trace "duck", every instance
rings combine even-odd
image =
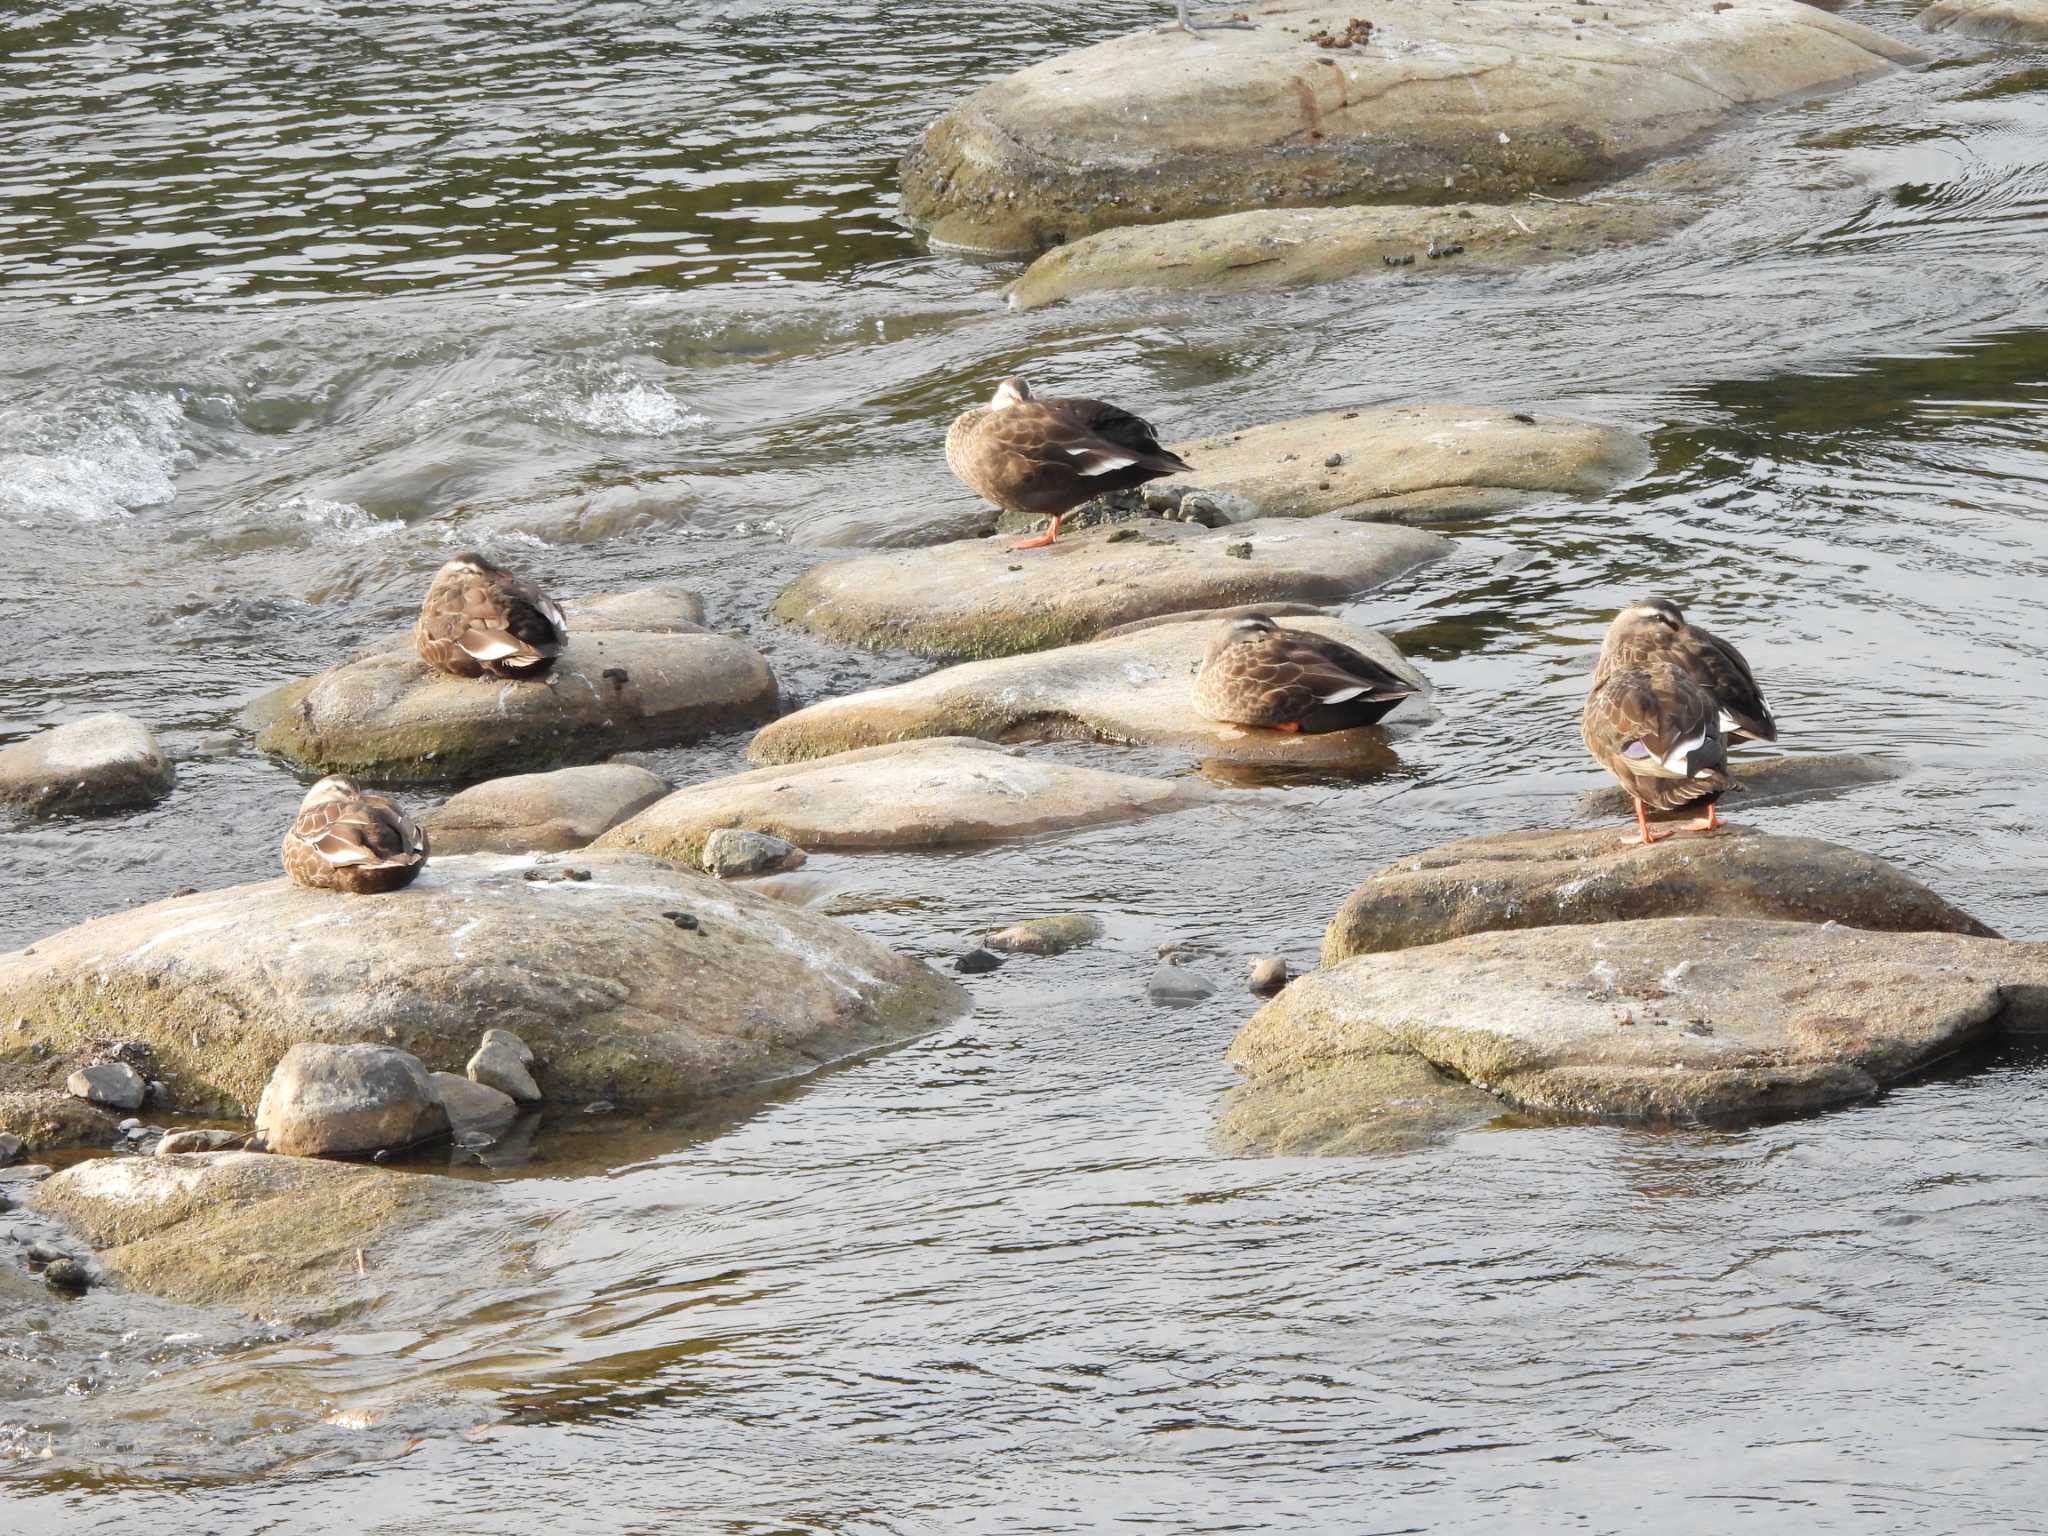
[[[1776,722],[1744,655],[1731,643],[1688,623],[1678,605],[1668,597],[1635,598],[1616,615],[1604,640],[1599,666],[1605,668],[1663,664],[1683,672],[1719,703],[1721,729],[1731,745],[1744,741],[1776,742]]]
[[[397,890],[413,882],[428,861],[428,839],[423,829],[388,797],[364,791],[352,777],[334,774],[318,781],[306,794],[281,846],[282,865],[292,881],[304,887],[356,894],[379,894]]]
[[[1286,732],[1320,733],[1373,724],[1421,690],[1386,667],[1337,640],[1303,630],[1280,626],[1266,613],[1252,612],[1225,621],[1209,642],[1195,684],[1196,707],[1204,717],[1219,722]]]
[[[1158,443],[1153,427],[1120,407],[1089,398],[1036,398],[1024,378],[1012,376],[999,383],[988,405],[963,412],[953,423],[946,438],[947,464],[958,479],[1003,511],[1052,519],[1045,533],[1011,546],[1014,551],[1045,547],[1055,542],[1064,516],[1090,499],[1194,468]]]
[[[1634,800],[1637,832],[1621,840],[1624,847],[1647,846],[1672,834],[1651,832],[1647,811],[1669,812],[1704,805],[1704,816],[1684,825],[1684,830],[1710,834],[1724,825],[1717,816],[1718,799],[1732,787],[1719,701],[1687,673],[1669,664],[1624,664],[1597,669],[1582,712],[1581,735],[1588,749]]]
[[[561,609],[535,586],[473,551],[459,554],[442,565],[432,581],[414,629],[414,647],[423,661],[440,671],[462,678],[494,677],[514,681],[540,679],[550,670],[566,645],[567,629]]]

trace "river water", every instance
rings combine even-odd
[[[921,662],[845,654],[768,626],[772,593],[837,546],[935,540],[975,517],[939,449],[949,417],[1006,372],[1128,403],[1173,438],[1343,405],[1448,398],[1581,412],[1650,433],[1654,470],[1615,495],[1453,526],[1460,554],[1346,610],[1391,632],[1440,685],[1443,713],[1377,778],[1247,789],[1219,811],[957,855],[814,857],[804,889],[873,935],[943,962],[991,922],[1051,909],[1100,913],[1104,944],[973,979],[974,1013],[945,1032],[707,1122],[545,1131],[530,1165],[502,1176],[518,1278],[454,1253],[425,1301],[297,1336],[106,1292],[0,1326],[0,1529],[407,1532],[1420,1531],[2047,1530],[2048,1061],[2017,1045],[1954,1063],[1864,1108],[1733,1134],[1511,1123],[1382,1159],[1233,1159],[1211,1141],[1246,956],[1273,949],[1309,966],[1324,920],[1364,873],[1455,835],[1560,824],[1599,777],[1576,741],[1576,706],[1604,618],[1630,592],[1662,589],[1746,646],[1794,750],[1883,752],[1907,770],[1898,784],[1738,815],[1887,856],[2014,937],[2048,933],[2041,582],[2048,573],[2048,55],[1933,39],[1934,65],[1733,126],[1748,178],[1675,238],[1506,279],[1430,272],[1231,300],[1132,298],[1012,316],[994,268],[926,252],[892,221],[894,161],[926,122],[981,79],[1169,14],[1165,0],[613,3],[26,0],[0,19],[0,740],[101,708],[151,719],[182,758],[176,794],[147,813],[0,830],[0,947],[173,890],[263,877],[300,787],[235,730],[241,702],[403,622],[439,560],[477,544],[569,593],[679,579],[769,654],[796,701],[918,674]],[[1158,944],[1200,943],[1219,996],[1176,1012],[1143,1001]],[[731,770],[741,739],[663,754],[679,781]],[[1063,746],[1075,760],[1193,772],[1167,756]],[[1883,0],[1855,17],[1916,40],[1912,6]]]

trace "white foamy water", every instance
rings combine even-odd
[[[403,531],[405,523],[377,518],[354,502],[296,495],[279,504],[279,510],[296,518],[320,536],[337,538],[341,542],[356,542],[388,536]]]
[[[649,381],[632,381],[554,400],[542,412],[549,419],[605,436],[656,437],[704,424],[706,416],[694,412],[661,384]]]
[[[165,503],[176,495],[176,474],[191,458],[179,439],[184,409],[173,395],[130,392],[93,398],[82,405],[61,400],[45,411],[0,413],[0,518],[24,524],[103,521],[124,516],[138,508]]]

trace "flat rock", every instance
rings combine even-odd
[[[1365,880],[1341,906],[1325,932],[1320,963],[1328,967],[1356,955],[1422,946],[1481,932],[1681,916],[1744,917],[1839,923],[1864,930],[1945,932],[1995,938],[1993,931],[1881,859],[1817,839],[1776,835],[1733,826],[1712,836],[1679,833],[1648,847],[1622,848],[1611,830],[1515,832],[1466,839],[1401,859]]]
[[[757,734],[748,752],[756,762],[785,763],[912,738],[970,735],[997,742],[1037,739],[1085,739],[1171,747],[1203,759],[1267,765],[1326,766],[1384,765],[1392,760],[1385,731],[1434,717],[1422,698],[1403,702],[1383,725],[1314,735],[1249,729],[1206,720],[1194,708],[1194,678],[1216,620],[1205,615],[1139,627],[1117,636],[1043,653],[961,664],[910,682],[829,700],[784,717]],[[1382,635],[1327,617],[1298,617],[1287,623],[1341,640],[1427,689],[1427,684]]]
[[[1901,768],[1893,761],[1866,754],[1839,753],[1785,756],[1757,759],[1736,755],[1732,771],[1743,792],[1725,799],[1722,810],[1736,816],[1752,808],[1810,798],[1851,788],[1894,781],[1901,776]],[[1632,819],[1633,802],[1623,789],[1612,785],[1579,796],[1576,807],[1580,816],[1603,819]],[[1691,820],[1697,812],[1679,811],[1650,817],[1654,821]]]
[[[384,783],[451,781],[590,762],[623,750],[688,743],[715,732],[754,725],[773,716],[779,703],[776,681],[765,659],[739,639],[687,628],[672,613],[663,628],[652,627],[678,600],[662,588],[654,594],[619,594],[611,608],[571,615],[569,644],[545,680],[524,682],[453,678],[429,668],[405,646],[379,652],[265,694],[243,712],[261,747],[310,772],[346,772]]]
[[[517,1119],[519,1107],[512,1097],[498,1089],[450,1072],[434,1072],[431,1079],[447,1114],[451,1129],[458,1142],[484,1138],[496,1141]]]
[[[533,1046],[548,1097],[661,1108],[808,1072],[839,1058],[914,1036],[952,1016],[963,1000],[955,988],[922,965],[821,916],[636,853],[586,850],[567,864],[474,854],[437,860],[406,890],[370,898],[307,890],[278,879],[169,900],[79,925],[0,958],[0,1012],[30,1022],[24,1045],[40,1039],[63,1053],[87,1040],[130,1037],[153,1046],[173,1111],[247,1114],[284,1052],[295,1044],[368,1042],[407,1050],[433,1069],[455,1069],[471,1055],[479,1019],[499,1019]]]
[[[1480,1087],[1518,1109],[1577,1116],[1665,1121],[1740,1121],[1808,1111],[1867,1098],[1889,1083],[2000,1029],[2048,1029],[2048,946],[1936,933],[1880,933],[1835,926],[1710,916],[1480,934],[1435,945],[1356,957],[1297,980],[1243,1026],[1228,1055],[1256,1091],[1287,1084],[1297,1100],[1312,1074],[1339,1062],[1401,1054],[1417,1056],[1453,1084]],[[1318,1113],[1326,1127],[1342,1108],[1327,1104]],[[1361,1118],[1375,1114],[1375,1096],[1358,1105]]]
[[[786,588],[771,607],[774,618],[840,643],[948,659],[1005,656],[1076,643],[1136,619],[1228,605],[1291,601],[1328,602],[1366,591],[1450,552],[1449,542],[1415,530],[1357,526],[1333,519],[1305,523],[1256,521],[1218,530],[1162,520],[1075,532],[1047,548],[1013,552],[1005,536],[870,554],[815,566]],[[1247,544],[1245,556],[1228,553]]]
[[[1104,934],[1104,926],[1100,919],[1089,914],[1062,914],[1024,920],[988,934],[983,941],[988,948],[1001,952],[1051,956],[1093,943]]]
[[[1390,1155],[1412,1151],[1498,1118],[1505,1107],[1491,1093],[1449,1077],[1418,1055],[1406,1051],[1341,1055],[1313,1066],[1260,1078],[1226,1093],[1218,1122],[1217,1138],[1225,1151],[1237,1155]]]
[[[218,1128],[176,1130],[162,1136],[156,1145],[155,1154],[159,1156],[172,1156],[235,1149],[244,1145],[249,1140],[248,1133]]]
[[[901,211],[938,244],[1009,256],[1034,252],[1104,229],[1276,207],[1501,200],[1532,189],[1612,179],[1754,104],[1848,85],[1923,57],[1910,47],[1792,0],[1753,0],[1722,10],[1670,0],[1603,0],[1595,23],[1566,6],[1539,9],[1511,0],[1415,0],[1378,14],[1370,44],[1336,52],[1314,47],[1306,35],[1344,19],[1320,0],[1278,0],[1256,7],[1254,29],[1187,35],[1168,24],[1048,59],[985,86],[940,118],[903,162]]]
[[[707,837],[720,827],[739,826],[767,832],[808,850],[849,850],[940,846],[1017,838],[1176,811],[1214,799],[1217,792],[1189,781],[1142,778],[1033,759],[977,740],[947,738],[880,745],[718,779],[679,790],[599,840],[601,846],[633,849],[695,865]]]
[[[167,793],[174,780],[174,769],[150,727],[126,715],[107,713],[60,725],[0,749],[0,804],[40,815],[105,811],[152,803]]]
[[[74,1165],[39,1185],[32,1203],[38,1211],[65,1221],[88,1237],[104,1267],[136,1289],[182,1302],[231,1305],[265,1317],[326,1319],[396,1287],[421,1287],[420,1275],[453,1240],[437,1219],[467,1214],[479,1222],[497,1207],[497,1196],[485,1185],[425,1175],[393,1172],[366,1165],[226,1151],[142,1158],[102,1158]],[[497,1268],[487,1230],[468,1232],[471,1272]]]
[[[1198,491],[1216,505],[1270,519],[1333,516],[1351,521],[1417,523],[1478,515],[1560,497],[1598,495],[1641,475],[1649,465],[1648,443],[1633,431],[1570,417],[1487,406],[1435,403],[1368,407],[1279,422],[1177,443],[1173,449],[1195,466],[1195,473],[1152,483],[1140,491],[1147,504],[1170,510]],[[1221,531],[1227,539],[1244,539],[1252,528],[1237,523]]]
[[[2048,43],[2048,0],[1937,0],[1920,15],[1920,25],[1927,30],[1996,41],[2030,44]]]
[[[296,1044],[283,1055],[262,1093],[255,1119],[256,1132],[267,1151],[291,1157],[358,1156],[407,1148],[447,1134],[451,1122],[425,1067],[413,1054],[383,1044]]]
[[[706,833],[698,863],[709,873],[722,878],[745,877],[793,869],[805,861],[805,851],[784,838],[757,830],[722,826]]]
[[[668,781],[644,768],[628,764],[605,763],[493,779],[459,792],[422,819],[435,855],[475,852],[552,852],[580,848],[668,793]]]

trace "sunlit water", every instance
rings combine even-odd
[[[1604,616],[1631,591],[1668,590],[1751,651],[1795,750],[1881,751],[1908,769],[1899,784],[1744,816],[1888,856],[2013,936],[2048,933],[2039,597],[2048,568],[2048,120],[2038,54],[1933,40],[1937,65],[1738,125],[1751,179],[1677,238],[1508,279],[1435,273],[1249,299],[1131,299],[1011,316],[994,269],[927,254],[892,222],[894,161],[926,121],[978,80],[1170,12],[1164,1],[691,5],[49,4],[0,22],[0,738],[107,707],[155,721],[182,758],[177,793],[150,812],[0,832],[0,946],[179,888],[266,876],[298,786],[235,729],[241,702],[404,620],[437,561],[477,543],[568,593],[682,579],[766,651],[799,702],[923,670],[796,638],[761,617],[779,585],[836,546],[935,539],[975,513],[938,452],[945,420],[1007,371],[1131,403],[1172,437],[1373,400],[1453,398],[1578,411],[1650,432],[1655,470],[1618,494],[1454,527],[1461,554],[1347,610],[1396,634],[1441,686],[1443,714],[1376,780],[1245,791],[1215,812],[966,854],[813,858],[804,888],[883,940],[943,961],[991,922],[1038,910],[1094,910],[1110,924],[1100,947],[974,979],[975,1013],[948,1031],[705,1124],[551,1129],[506,1193],[505,1250],[346,1330],[275,1340],[259,1325],[107,1292],[0,1324],[3,1528],[533,1532],[1255,1531],[2043,1530],[2045,1070],[2022,1048],[1971,1059],[1857,1110],[1732,1135],[1499,1125],[1384,1160],[1231,1160],[1210,1142],[1246,957],[1273,949],[1310,965],[1324,920],[1363,873],[1454,835],[1561,823],[1597,776],[1576,741],[1575,709]],[[1203,943],[1219,996],[1178,1012],[1142,1000],[1155,946]],[[736,738],[662,756],[682,781],[731,770]],[[1918,40],[1908,7],[1881,3],[1856,18]]]

